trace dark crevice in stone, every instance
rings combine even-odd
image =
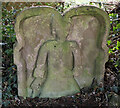
[[[72,63],[73,68],[72,66],[72,71],[74,69],[75,61],[74,55],[72,51],[73,62]]]

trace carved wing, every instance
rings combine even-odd
[[[108,16],[105,12],[100,9],[96,8],[97,7],[83,6],[85,7],[80,7],[74,8],[67,12],[61,16],[55,9],[48,7],[40,7],[30,8],[20,13],[17,18],[15,27],[17,42],[16,46],[14,50],[14,60],[18,70],[18,92],[19,96],[27,97],[28,96],[29,98],[32,91],[30,88],[30,85],[33,80],[32,76],[38,54],[40,48],[46,41],[50,40],[54,40],[58,38],[63,36],[67,36],[67,40],[76,42],[78,46],[72,49],[74,49],[73,54],[75,58],[74,64],[76,69],[75,70],[79,71],[80,75],[76,76],[78,72],[75,72],[75,78],[77,81],[80,87],[89,86],[94,78],[95,78],[99,81],[103,76],[104,68],[105,63],[107,59],[107,48],[106,44],[107,36],[109,32],[109,20]],[[75,51],[79,49],[78,53]],[[79,63],[80,60],[80,65]]]
[[[61,21],[61,17],[62,17],[55,9],[48,7],[36,7],[34,8],[30,8],[26,10],[25,10],[18,15],[16,19],[16,23],[15,27],[17,42],[14,51],[14,61],[17,66],[18,74],[18,93],[19,95],[24,97],[29,96],[30,93],[31,95],[31,91],[29,88],[30,85],[33,80],[32,75],[33,70],[35,66],[36,59],[37,57],[38,51],[41,45],[48,40],[53,40],[57,34],[58,33],[60,33],[60,29],[57,28],[61,28],[61,25],[58,24],[61,24],[57,21]]]
[[[98,8],[90,6],[84,6],[80,7],[74,8],[64,13],[64,19],[68,24],[68,33],[67,40],[72,41],[76,41],[79,46],[80,53],[79,60],[80,64],[81,62],[81,67],[79,71],[80,75],[75,78],[80,86],[80,87],[89,86],[92,82],[93,78],[96,78],[99,82],[101,78],[103,78],[105,66],[105,62],[106,62],[108,58],[107,53],[107,48],[106,43],[107,37],[109,33],[109,27],[110,29],[109,22],[109,18],[107,14],[102,10]],[[78,58],[77,59],[78,61]],[[76,65],[77,67],[77,64]]]

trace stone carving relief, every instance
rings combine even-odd
[[[109,33],[109,18],[107,14],[102,10],[98,8],[89,6],[83,6],[79,7],[73,8],[67,11],[62,15],[53,8],[49,7],[36,7],[27,9],[22,12],[17,16],[15,28],[17,41],[14,50],[14,61],[17,66],[18,84],[18,92],[19,96],[28,97],[44,97],[55,98],[68,95],[74,94],[80,91],[80,88],[88,86],[92,83],[93,79],[97,79],[98,83],[103,77],[104,73],[104,66],[107,59],[107,48],[106,44],[107,36]]]

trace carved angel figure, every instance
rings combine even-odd
[[[80,56],[79,47],[76,42],[72,42],[65,40],[65,36],[63,36],[58,39],[51,41],[45,42],[45,44],[43,44],[39,51],[37,62],[33,75],[35,78],[35,79],[31,86],[33,90],[33,97],[39,96],[40,94],[40,97],[58,97],[66,95],[74,94],[78,92],[79,92],[79,86],[75,80],[74,78],[74,74],[76,77],[80,71],[80,62],[82,61],[79,61]]]
[[[102,10],[98,8],[91,6],[84,6],[73,8],[67,11],[62,15],[57,11],[53,8],[43,6],[45,7],[36,7],[27,9],[23,11],[17,16],[16,20],[15,29],[17,41],[14,50],[14,61],[17,66],[18,86],[18,95],[25,97],[45,97],[54,98],[73,94],[79,92],[80,88],[88,86],[92,83],[93,79],[95,79],[99,82],[103,78],[104,74],[104,67],[107,60],[107,48],[106,44],[107,36],[109,33],[109,16]]]

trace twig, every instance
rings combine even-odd
[[[111,20],[112,21],[119,21],[120,19],[120,18]]]

